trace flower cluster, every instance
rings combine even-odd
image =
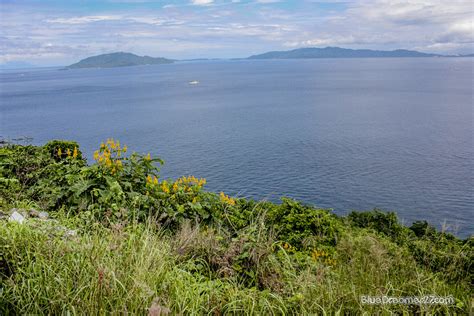
[[[175,182],[179,185],[190,186],[197,186],[200,188],[204,185],[206,184],[206,179],[202,178],[199,179],[193,176],[189,176],[187,177],[184,176],[180,178]]]
[[[148,175],[146,179],[147,180],[147,184],[154,185],[158,185],[158,178],[155,176]]]
[[[74,147],[73,153],[69,148],[67,148],[66,153],[67,157],[73,157],[71,158],[76,159],[78,156],[78,151],[77,147]],[[63,153],[61,149],[62,148],[58,148],[57,151],[57,155],[58,157],[62,157]]]
[[[311,254],[312,259],[315,261],[317,261],[321,259],[323,262],[329,265],[334,265],[336,264],[336,260],[331,258],[329,253],[323,250],[320,250],[314,249],[312,253]]]
[[[112,175],[113,174],[123,168],[122,155],[127,152],[127,145],[121,147],[119,140],[116,141],[112,138],[108,139],[106,143],[101,143],[100,149],[94,152],[94,160],[98,162],[98,164],[104,166],[111,171]]]
[[[165,180],[160,183],[156,176],[147,175],[147,186],[151,187],[158,188],[163,192],[167,194],[175,193],[184,191],[189,193],[193,192],[193,188],[195,189],[194,191],[201,189],[206,182],[206,179],[202,178],[197,178],[193,176],[183,177],[176,180],[175,182],[171,183]]]
[[[222,203],[232,206],[234,206],[236,203],[235,199],[232,198],[225,194],[223,193],[225,192],[220,192],[220,194],[219,196]]]

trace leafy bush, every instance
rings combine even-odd
[[[369,212],[353,212],[348,215],[348,219],[354,226],[364,228],[369,228],[389,237],[395,242],[400,245],[405,245],[409,248],[414,259],[420,264],[434,272],[443,273],[446,278],[453,280],[457,280],[469,278],[473,280],[473,272],[474,254],[472,250],[472,241],[467,240],[463,242],[452,235],[444,232],[439,232],[425,221],[414,222],[411,227],[407,228],[399,223],[396,214],[392,212],[386,213],[376,209]]]
[[[45,151],[49,153],[51,157],[52,157],[57,161],[64,159],[68,157],[72,157],[79,160],[83,160],[82,153],[79,149],[78,143],[74,141],[58,140],[52,140],[45,144],[43,148]]]
[[[339,219],[327,210],[321,209],[315,209],[288,198],[282,198],[282,204],[269,209],[267,213],[268,219],[278,235],[280,240],[287,242],[299,249],[318,244],[323,244],[332,246],[336,245],[338,239],[338,235],[342,228]]]
[[[350,223],[354,226],[362,228],[367,228],[372,229],[376,231],[399,241],[402,242],[413,233],[404,226],[399,223],[397,216],[394,212],[384,212],[378,209],[374,209],[374,210],[366,212],[352,212],[348,215],[348,219]]]
[[[417,237],[431,237],[435,236],[437,232],[435,228],[427,223],[426,221],[416,221],[409,227],[414,233]]]

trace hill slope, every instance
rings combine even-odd
[[[303,48],[287,51],[274,51],[256,55],[252,55],[247,59],[286,59],[309,58],[370,58],[393,57],[439,57],[442,55],[429,54],[418,52],[417,51],[403,50],[384,51],[364,49],[356,50],[337,47],[327,47],[325,48]]]
[[[105,68],[120,67],[141,65],[162,64],[166,64],[173,63],[173,60],[168,59],[159,57],[160,58],[156,58],[148,56],[138,56],[134,54],[130,53],[120,52],[105,54],[89,57],[67,67],[68,68]]]
[[[472,299],[474,238],[462,240],[446,232],[440,232],[423,220],[409,226],[402,225],[395,214],[380,211],[352,212],[343,216],[284,197],[280,203],[250,200],[206,191],[206,179],[189,176],[164,180],[158,174],[162,159],[129,151],[126,145],[109,138],[94,153],[94,163],[87,164],[77,142],[54,140],[42,146],[5,144],[0,150],[0,315],[56,315],[71,311],[83,315],[112,314],[151,315],[241,315],[356,315],[389,314],[468,315]],[[389,303],[380,307],[381,297],[414,298],[412,305]]]

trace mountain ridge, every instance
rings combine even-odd
[[[400,49],[388,51],[381,50],[361,49],[351,49],[336,47],[327,47],[323,48],[311,47],[307,47],[286,51],[272,51],[260,54],[250,56],[246,59],[298,59],[321,58],[378,58],[401,57],[449,57],[445,55],[426,53],[410,50]]]

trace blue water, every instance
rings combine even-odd
[[[108,69],[84,69],[63,71],[56,69],[44,69],[0,72],[0,137],[31,136],[35,145],[56,138],[77,140],[89,158],[100,142],[109,137],[117,138],[134,150],[162,157],[167,162],[161,171],[165,178],[191,174],[208,179],[207,190],[220,191],[240,196],[277,201],[280,196],[289,196],[321,207],[332,208],[339,214],[354,210],[367,210],[377,207],[387,210],[395,210],[406,225],[417,219],[425,219],[440,227],[445,223],[459,235],[464,236],[474,233],[473,126],[473,58],[407,58],[403,59],[344,59],[200,62]],[[200,80],[200,85],[188,85],[191,80]]]

